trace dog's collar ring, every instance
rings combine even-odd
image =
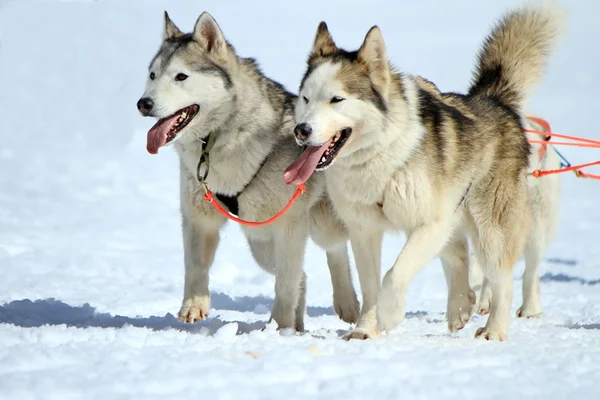
[[[198,163],[197,168],[196,174],[197,180],[201,183],[205,183],[209,172],[209,154],[205,152],[203,152]],[[203,168],[205,170],[202,172]]]

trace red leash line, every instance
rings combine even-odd
[[[290,208],[298,197],[306,191],[305,184],[300,184],[288,202],[281,211],[272,217],[264,221],[257,222],[244,220],[230,213],[224,209],[214,197],[212,192],[207,187],[205,181],[203,181],[205,191],[204,200],[213,205],[218,212],[227,218],[235,222],[248,226],[261,226],[269,224],[275,221],[285,214]],[[600,141],[593,140],[560,134],[552,133],[550,125],[546,120],[535,117],[527,117],[528,119],[537,123],[549,131],[547,132],[530,129],[525,129],[526,132],[543,135],[547,137],[555,137],[577,141],[581,143],[559,142],[554,142],[539,140],[529,140],[529,143],[542,144],[543,146],[540,159],[543,155],[547,144],[565,145],[594,148],[600,148]],[[580,169],[591,166],[600,165],[600,161],[591,163],[572,166],[556,170],[535,170],[530,174],[537,178],[548,175],[572,171],[576,173],[577,177],[597,179],[600,180],[600,175],[583,173]]]
[[[599,146],[600,146],[600,141],[599,141],[583,138],[572,136],[561,134],[554,133],[549,131],[549,132],[534,130],[530,129],[526,129],[526,132],[543,135],[546,136],[555,137],[563,139],[567,139],[581,142],[593,144]]]
[[[204,199],[215,207],[219,213],[231,220],[240,224],[250,226],[260,226],[269,224],[275,221],[285,214],[292,205],[297,198],[307,190],[304,184],[300,184],[295,192],[289,201],[283,209],[278,213],[272,217],[264,221],[256,222],[244,220],[226,211],[213,196],[213,193],[209,190],[207,190],[204,196]]]
[[[551,142],[540,140],[529,140],[529,143],[536,144],[554,145],[573,146],[577,147],[596,148],[600,148],[600,143],[596,144],[587,143],[583,143],[561,142]]]
[[[590,174],[586,174],[578,170],[580,169],[596,165],[600,165],[600,161],[590,163],[572,166],[559,169],[555,170],[536,170],[532,172],[532,176],[536,177],[540,177],[553,174],[565,172],[576,171],[574,172],[579,173],[584,177],[594,177],[597,175]]]
[[[575,143],[571,142],[555,142],[540,140],[528,140],[529,143],[536,144],[540,144],[543,146],[540,150],[540,160],[543,156],[547,145],[556,145],[573,146],[591,148],[600,148],[600,141],[555,133],[551,132],[550,124],[545,119],[534,117],[525,117],[528,119],[537,123],[544,128],[548,132],[531,129],[525,129],[526,132],[542,135],[546,137],[553,137],[575,141]],[[600,165],[600,161],[590,163],[571,166],[555,170],[534,170],[530,175],[537,178],[549,175],[572,171],[574,171],[577,177],[582,178],[587,178],[600,180],[600,175],[586,173],[580,170],[591,166]]]

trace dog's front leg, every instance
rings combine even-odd
[[[408,234],[406,243],[393,266],[386,274],[383,281],[377,304],[377,314],[380,330],[389,332],[394,329],[403,321],[405,314],[405,296],[408,285],[414,275],[438,255],[445,246],[453,230],[452,221],[445,220],[421,226]]]
[[[294,328],[300,332],[304,330],[305,293],[305,277],[303,271],[303,262],[305,249],[308,236],[308,221],[300,218],[282,222],[286,225],[274,238],[275,264],[275,296],[271,318],[277,322],[279,329]]]
[[[219,230],[225,220],[219,219],[203,221],[182,212],[183,221],[182,222],[184,247],[185,279],[184,288],[184,296],[181,308],[179,312],[179,321],[193,323],[199,320],[204,320],[208,315],[210,308],[209,273],[219,241]]]
[[[377,322],[376,308],[377,298],[380,286],[380,275],[381,253],[383,235],[383,231],[368,231],[360,227],[349,227],[349,231],[352,248],[354,255],[363,297],[362,308],[356,328],[344,336],[345,340],[356,339],[365,339],[377,337],[379,333]]]

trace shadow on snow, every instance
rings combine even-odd
[[[39,327],[47,325],[65,325],[69,327],[86,328],[92,327],[105,328],[121,328],[125,326],[131,326],[150,329],[156,331],[173,329],[185,332],[212,335],[223,326],[230,323],[238,323],[237,335],[244,334],[263,329],[266,325],[267,317],[262,321],[248,322],[222,320],[218,316],[192,324],[186,324],[181,322],[173,315],[169,313],[164,316],[138,317],[130,317],[96,312],[95,308],[88,304],[73,306],[52,298],[47,299],[32,301],[28,299],[13,301],[0,306],[0,324],[4,323],[27,328]],[[262,296],[252,297],[242,297],[233,299],[226,295],[219,293],[211,293],[213,310],[232,310],[242,312],[252,312],[256,314],[269,314],[269,310],[272,306],[273,300]],[[335,314],[331,307],[307,307],[307,314],[312,317]],[[426,317],[428,313],[421,311],[407,313],[406,318],[419,318]],[[336,332],[340,337],[348,331],[340,330]]]

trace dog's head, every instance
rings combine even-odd
[[[211,15],[205,12],[198,19],[192,33],[185,34],[176,26],[165,11],[163,42],[159,50],[150,63],[145,91],[137,103],[138,109],[143,116],[158,118],[158,122],[148,132],[147,151],[153,154],[157,153],[159,148],[176,141],[189,142],[203,138],[209,134],[212,126],[216,123],[223,111],[235,96],[232,90],[232,83],[229,71],[235,61],[233,50],[226,41],[221,30]]]
[[[297,184],[306,181],[315,170],[324,170],[333,164],[337,157],[342,158],[347,157],[358,149],[369,146],[369,141],[377,140],[367,133],[383,126],[386,113],[392,76],[381,31],[375,26],[369,30],[359,50],[351,52],[338,48],[332,38],[325,23],[321,22],[318,28],[311,53],[308,59],[308,68],[300,86],[299,99],[295,108],[296,127],[294,132],[298,145],[308,146],[299,159],[286,170],[285,182]]]

